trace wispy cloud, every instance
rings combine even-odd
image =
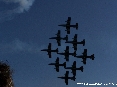
[[[1,1],[7,4],[14,3],[14,4],[18,4],[19,5],[15,8],[10,10],[5,11],[1,11],[0,14],[0,21],[5,21],[3,20],[7,21],[5,20],[11,20],[16,13],[23,13],[24,11],[28,11],[32,5],[34,1],[35,0],[0,0]]]
[[[39,47],[39,46],[35,44],[29,43],[24,42],[17,39],[9,43],[4,44],[6,43],[1,43],[0,46],[0,52],[3,53],[17,53],[21,52],[32,53],[39,53],[41,49],[41,47]]]
[[[12,10],[10,10],[14,13],[21,13],[25,11],[28,11],[29,9],[32,5],[34,1],[35,0],[1,0],[4,2],[8,4],[9,3],[19,4],[17,8],[15,8]]]

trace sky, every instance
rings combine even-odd
[[[72,0],[74,1],[69,0],[65,1],[61,0],[57,1],[57,0],[6,0],[0,0],[0,60],[6,62],[10,65],[14,72],[12,77],[14,82],[15,87],[72,87],[84,87],[87,85],[79,85],[76,83],[87,83],[91,84],[96,83],[103,83],[100,87],[104,87],[106,83],[107,84],[112,83],[107,87],[111,87],[116,85],[117,81],[116,76],[117,69],[116,67],[117,55],[116,51],[117,45],[117,41],[116,37],[117,31],[117,1],[115,0]],[[49,43],[52,43],[52,49],[58,48],[60,53],[65,50],[66,46],[70,46],[70,52],[74,51],[71,44],[67,44],[63,40],[60,47],[57,46],[56,40],[50,40],[49,37],[54,37],[58,30],[61,30],[61,36],[63,37],[67,34],[64,27],[57,26],[60,24],[64,24],[68,17],[71,17],[71,24],[79,23],[78,30],[71,28],[71,32],[68,36],[68,40],[71,40],[75,34],[78,34],[78,41],[85,39],[86,43],[85,46],[78,45],[77,55],[81,55],[84,49],[87,49],[87,54],[90,55],[95,54],[95,60],[87,59],[87,63],[85,66],[82,62],[81,63],[82,59],[78,59],[71,56],[70,55],[69,62],[67,62],[67,67],[70,67],[73,63],[73,61],[76,61],[77,67],[84,66],[84,72],[77,71],[76,76],[76,81],[69,80],[67,86],[63,79],[56,78],[64,75],[66,71],[63,67],[60,67],[60,72],[56,72],[53,66],[47,65],[50,63],[54,63],[58,56],[61,63],[65,62],[64,56],[58,55],[56,53],[52,53],[52,58],[48,58],[47,52],[43,52],[39,50],[47,48]],[[69,69],[69,76],[72,76],[71,71]],[[87,87],[92,87],[88,85]]]

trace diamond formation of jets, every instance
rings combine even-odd
[[[80,42],[77,41],[78,37],[77,39],[77,34],[75,34],[72,41],[68,41],[68,35],[64,36],[66,37],[61,37],[61,32],[59,29],[58,32],[54,35],[56,35],[56,37],[52,37],[48,39],[56,39],[58,46],[61,46],[61,40],[65,40],[65,44],[66,43],[74,44],[73,45],[72,49],[73,47],[74,51],[75,52],[71,53],[69,51],[69,46],[66,46],[66,50],[65,48],[64,52],[60,53],[62,52],[58,52],[58,48],[54,50],[51,49],[51,43],[49,43],[48,48],[49,49],[44,49],[40,51],[47,51],[50,59],[51,57],[51,52],[55,52],[60,55],[64,55],[66,57],[63,59],[66,59],[66,61],[69,61],[69,57],[70,55],[76,58],[81,58],[84,60],[80,62],[83,62],[83,64],[86,64],[86,59],[89,58],[93,60],[94,60],[95,56],[94,58],[94,54],[93,54],[89,56],[87,56],[87,49],[84,49],[84,53],[83,51],[82,55],[78,55],[78,57],[76,53],[77,49],[77,44],[83,44],[81,45],[85,46],[85,39],[84,39]],[[66,67],[66,62],[65,62],[62,64],[59,63],[59,58],[58,56],[55,62],[56,63],[50,63],[47,65],[53,65],[56,67],[53,69],[56,69],[56,72],[59,72],[59,66],[63,66],[65,70],[69,69],[73,70],[70,72],[74,75],[71,77],[69,77],[69,71],[65,71],[67,72],[64,74],[66,76],[57,77],[63,79],[64,79],[67,86],[68,84],[68,80],[70,79],[75,81],[76,72],[77,70],[81,70],[82,73],[84,68],[82,67],[84,66],[82,66],[78,68],[76,65],[76,61],[74,61],[71,67]],[[65,20],[66,24],[62,24],[57,26],[62,26],[66,28],[67,34],[70,34],[70,29],[71,27],[76,28],[77,31],[78,29],[78,23],[75,24],[77,25],[71,25],[71,17],[68,17],[67,21],[66,22]]]
[[[71,77],[67,76],[69,75],[69,71],[66,71],[65,76],[59,77],[57,78],[65,79],[65,82],[67,86],[68,84],[68,79],[70,79],[74,81],[75,81],[76,77],[75,79],[75,76]]]
[[[74,56],[77,58],[82,58],[84,60],[82,61],[85,65],[86,63],[86,58],[90,58],[90,59],[94,60],[94,58],[95,58],[93,53],[91,56],[87,56],[87,49],[84,49],[84,52],[82,54],[84,55]]]
[[[75,34],[74,37],[73,39],[72,37],[73,41],[67,41],[64,43],[69,43],[73,44],[74,51],[75,50],[77,50],[77,44],[83,44],[84,47],[85,43],[85,39],[82,40],[84,41],[78,42],[77,41],[77,34]]]
[[[62,64],[59,63],[59,58],[58,56],[55,62],[56,63],[51,63],[47,65],[55,65],[55,68],[58,73],[59,71],[59,66],[64,66],[65,69],[66,67],[66,62],[65,62]]]
[[[56,39],[59,47],[60,45],[61,47],[61,40],[65,40],[68,41],[68,35],[65,35],[67,36],[62,38],[61,35],[61,33],[59,29],[57,34],[54,34],[58,36],[56,37],[52,37],[48,39]]]
[[[76,51],[75,51],[72,53],[69,52],[69,46],[66,46],[66,50],[63,51],[66,51],[62,53],[58,53],[56,54],[64,55],[66,57],[63,59],[66,59],[66,61],[69,61],[69,55],[76,56]]]
[[[47,51],[48,52],[47,56],[48,54],[50,59],[51,57],[51,52],[55,52],[58,53],[58,47],[56,50],[52,50],[51,47],[51,43],[49,43],[48,48],[49,49],[44,49],[40,51]]]
[[[75,24],[77,25],[71,25],[71,17],[68,17],[67,21],[64,21],[68,23],[64,24],[57,25],[60,26],[66,27],[66,30],[64,31],[67,31],[67,34],[70,34],[70,27],[76,28],[77,31],[78,29],[78,23]]]

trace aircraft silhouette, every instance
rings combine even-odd
[[[68,35],[65,35],[67,36],[62,38],[61,35],[61,33],[59,29],[57,34],[54,34],[58,36],[56,37],[52,37],[48,39],[56,39],[59,47],[60,45],[61,47],[61,40],[65,40],[68,41]]]
[[[77,25],[70,25],[71,19],[71,17],[68,17],[67,21],[64,21],[68,23],[64,24],[57,25],[60,26],[66,27],[66,30],[64,31],[67,31],[67,34],[70,34],[70,27],[76,28],[77,31],[78,29],[78,23],[75,24]]]
[[[74,81],[75,81],[76,77],[75,79],[75,76],[71,77],[67,76],[69,75],[69,71],[66,71],[64,78],[62,75],[62,77],[58,77],[58,78],[65,79],[65,82],[67,86],[68,84],[68,79],[70,79]]]
[[[72,52],[74,53],[69,53],[69,46],[66,46],[66,50],[63,50],[66,52],[62,53],[58,53],[56,54],[64,55],[66,57],[63,59],[66,59],[66,61],[69,61],[69,55],[76,56],[76,51]]]
[[[55,65],[56,68],[53,69],[56,69],[57,72],[59,72],[59,66],[64,66],[65,69],[66,65],[66,62],[62,63],[64,64],[59,64],[59,58],[58,56],[55,62],[56,63],[51,63],[47,65]]]
[[[78,42],[77,41],[77,34],[75,34],[74,37],[73,39],[72,37],[73,41],[67,41],[64,43],[69,43],[73,44],[74,51],[75,50],[77,50],[77,44],[83,44],[84,47],[85,43],[85,39],[82,40],[84,41]]]
[[[40,51],[47,51],[48,52],[47,56],[48,54],[50,59],[51,57],[51,52],[55,52],[58,53],[58,48],[55,50],[51,50],[51,43],[49,43],[48,48],[49,49],[44,49]]]
[[[83,73],[83,66],[79,67],[81,68],[76,68],[76,61],[74,61],[72,67],[67,67],[64,69],[71,69],[72,70],[71,74],[72,72],[75,77],[76,75],[76,70],[81,70]]]
[[[82,63],[86,64],[86,58],[90,58],[90,59],[94,60],[94,58],[95,58],[93,53],[91,56],[87,56],[87,49],[84,49],[84,52],[82,54],[84,55],[76,56],[74,57],[81,58],[84,60],[80,62],[84,62]]]

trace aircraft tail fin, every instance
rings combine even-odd
[[[78,30],[78,23],[76,23],[76,30]]]
[[[94,58],[94,54],[91,55],[92,59],[93,61],[95,57]]]
[[[58,47],[56,50],[58,54]]]
[[[83,46],[85,46],[85,39],[83,39],[83,40],[82,43],[83,41]]]
[[[64,68],[66,68],[66,62],[62,63],[64,64]]]
[[[83,66],[80,67],[80,68],[83,73]]]

